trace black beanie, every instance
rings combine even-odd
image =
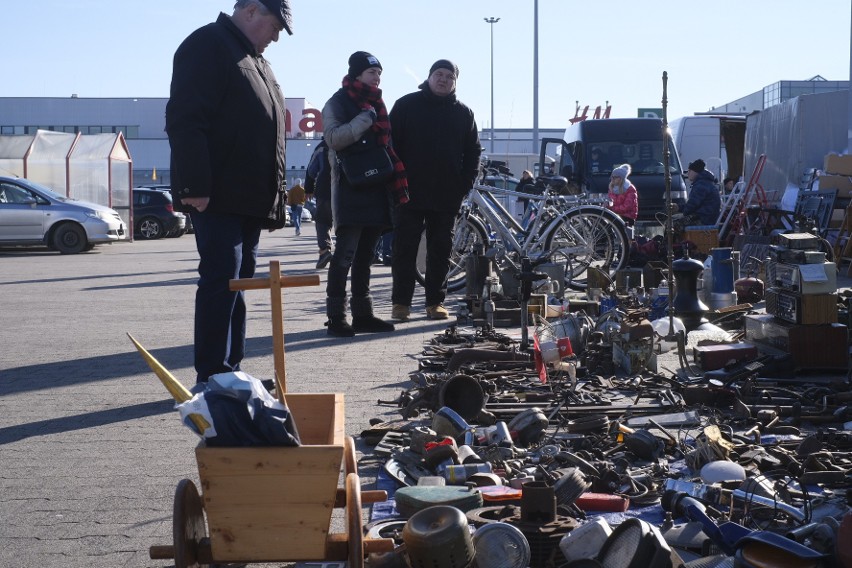
[[[433,64],[430,69],[429,73],[430,77],[435,70],[442,68],[453,72],[456,77],[460,76],[459,75],[459,70],[457,66],[452,62],[446,59],[440,59]]]
[[[696,173],[700,173],[705,170],[706,163],[701,159],[697,159],[688,165],[688,170],[695,171]]]
[[[359,76],[367,69],[371,67],[377,67],[382,70],[382,67],[378,59],[370,53],[363,51],[357,51],[350,56],[348,62],[349,67],[348,72],[348,77],[353,80]]]

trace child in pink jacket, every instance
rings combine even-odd
[[[624,164],[613,169],[609,186],[608,196],[611,202],[610,209],[621,217],[628,226],[633,226],[638,215],[638,196],[637,191],[628,178],[631,172],[631,168],[629,164]]]

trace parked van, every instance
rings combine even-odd
[[[669,123],[673,140],[683,164],[688,164],[699,158],[705,161],[707,169],[713,173],[720,181],[728,177],[737,180],[743,175],[746,122],[745,115],[696,115],[679,118]]]
[[[563,140],[546,138],[542,140],[540,162],[545,163],[545,156],[555,158],[553,174],[568,178],[569,186],[585,192],[607,193],[612,169],[628,162],[632,169],[630,179],[637,189],[639,200],[639,220],[653,220],[656,213],[665,211],[665,171],[663,153],[664,141],[662,120],[655,118],[625,118],[621,119],[595,119],[578,122],[567,128]],[[670,134],[666,134],[665,141],[669,150],[668,162],[671,179],[672,200],[680,206],[686,202],[687,189],[681,164]]]

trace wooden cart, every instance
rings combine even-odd
[[[188,478],[179,482],[175,493],[173,515],[173,545],[152,546],[149,551],[151,559],[174,559],[176,568],[205,566],[220,563],[289,562],[304,561],[347,561],[351,568],[363,568],[365,556],[372,552],[388,552],[394,548],[394,540],[364,538],[361,505],[388,499],[385,491],[361,491],[352,437],[345,436],[344,394],[286,394],[281,288],[319,284],[318,276],[281,277],[279,262],[271,261],[269,279],[257,278],[231,281],[231,288],[242,290],[269,288],[272,296],[272,308],[275,373],[278,397],[286,403],[294,418],[302,443],[300,447],[226,448],[197,447],[196,456],[202,492]],[[333,508],[344,508],[346,532],[330,533]],[[338,487],[342,469],[345,486]]]

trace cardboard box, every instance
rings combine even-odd
[[[852,178],[841,175],[823,175],[819,177],[819,189],[824,190],[837,189],[839,195],[848,194],[852,189]]]
[[[825,156],[824,165],[824,172],[832,174],[836,174],[844,176],[852,176],[852,155],[839,155],[835,153],[830,153]],[[823,187],[821,182],[819,187]]]

